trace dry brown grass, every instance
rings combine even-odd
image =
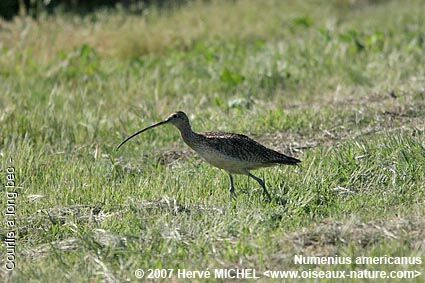
[[[191,48],[199,39],[224,40],[242,40],[252,38],[266,38],[278,33],[285,18],[291,18],[291,14],[282,15],[279,11],[285,10],[285,5],[299,6],[302,12],[302,6],[294,1],[285,4],[280,1],[262,2],[250,0],[249,6],[243,1],[221,1],[215,0],[206,5],[200,2],[191,2],[187,7],[173,11],[161,12],[153,8],[146,11],[143,16],[137,16],[125,14],[105,15],[100,11],[95,22],[87,18],[80,18],[76,16],[58,17],[49,17],[39,20],[34,20],[30,18],[17,18],[12,22],[0,22],[0,44],[10,50],[12,56],[18,53],[22,53],[34,59],[39,63],[49,62],[60,52],[68,52],[84,44],[88,44],[102,55],[122,58],[135,57],[151,53],[161,53],[169,49],[182,49]],[[233,13],[237,10],[238,14]]]
[[[294,233],[287,235],[280,245],[287,245],[287,241],[292,243],[295,253],[316,256],[327,256],[334,255],[341,246],[346,246],[353,245],[365,248],[381,242],[397,240],[402,240],[409,244],[411,248],[421,253],[425,252],[425,223],[424,219],[417,218],[413,219],[398,218],[372,221],[366,223],[354,219],[348,222],[340,222],[333,220],[325,220],[318,224]]]
[[[344,249],[352,245],[366,248],[385,243],[390,243],[396,241],[407,243],[413,249],[419,253],[425,253],[425,220],[418,218],[392,218],[367,222],[363,222],[357,219],[346,220],[345,222],[326,219],[319,223],[296,232],[286,234],[275,242],[280,252],[270,255],[270,261],[279,264],[291,264],[294,254],[302,254],[306,256],[333,256],[340,253]],[[29,250],[22,251],[21,255],[26,259],[37,260],[50,255],[55,251],[65,251],[70,252],[79,249],[82,245],[82,240],[75,238],[69,238],[64,240],[39,245]],[[102,229],[95,229],[92,236],[91,240],[104,247],[124,247],[131,243],[138,243],[141,238],[122,235],[117,235]],[[177,213],[188,213],[183,207],[172,200],[161,200],[157,202],[140,203],[140,209],[166,209],[170,209]],[[237,246],[238,238],[227,238],[217,237],[210,239],[218,245],[229,243]],[[186,209],[194,209],[201,213],[205,212],[222,211],[216,208],[190,207]],[[190,235],[180,235],[189,245],[194,238]],[[142,241],[149,241],[148,237]],[[259,260],[253,257],[254,261]]]

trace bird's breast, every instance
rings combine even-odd
[[[194,146],[196,147],[192,147],[205,161],[214,166],[227,171],[231,173],[240,174],[245,174],[247,169],[253,165],[249,162],[227,155],[213,148],[207,147],[198,147]]]

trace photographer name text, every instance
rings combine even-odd
[[[15,168],[13,165],[13,159],[9,158],[9,163],[5,171],[6,175],[5,192],[6,204],[5,213],[4,211],[6,225],[7,229],[6,236],[4,240],[4,243],[6,247],[6,252],[5,256],[4,267],[7,271],[11,271],[15,269],[16,263],[16,238],[17,234],[16,223],[16,202],[18,195],[17,188],[15,180]]]

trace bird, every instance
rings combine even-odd
[[[198,133],[193,131],[188,116],[181,110],[170,115],[169,117],[162,121],[140,130],[131,135],[124,140],[117,146],[117,150],[123,146],[127,141],[144,132],[162,125],[170,124],[176,127],[179,131],[184,142],[208,163],[215,167],[222,169],[228,173],[230,184],[230,200],[235,198],[234,174],[245,175],[255,180],[262,188],[264,196],[271,202],[271,196],[266,187],[264,180],[252,174],[251,170],[279,165],[296,165],[301,162],[299,159],[288,156],[272,149],[268,148],[245,135],[232,133],[220,132],[214,132]]]

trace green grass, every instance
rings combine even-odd
[[[13,274],[0,273],[2,280],[47,282],[70,281],[136,280],[133,272],[138,268],[184,268],[194,270],[221,268],[255,268],[257,273],[267,270],[309,270],[317,267],[294,265],[293,256],[299,254],[314,256],[421,256],[424,262],[425,214],[425,59],[425,22],[421,14],[425,1],[368,1],[272,1],[227,1],[195,2],[173,11],[151,10],[139,18],[119,12],[101,12],[82,18],[62,14],[35,20],[25,19],[0,23],[0,151],[2,158],[2,183],[6,182],[5,170],[11,156],[16,170],[17,183],[22,186],[17,202],[18,221],[17,266]],[[130,133],[162,119],[176,110],[185,110],[197,131],[221,130],[248,134],[266,145],[303,159],[300,167],[278,167],[259,170],[255,173],[264,178],[273,198],[273,203],[263,202],[259,185],[243,176],[236,176],[237,201],[229,202],[228,175],[204,163],[183,144],[177,130],[169,126],[150,131],[127,144],[119,152],[113,149]],[[412,281],[422,282],[425,270],[424,263],[418,265],[319,265],[322,270],[418,270],[423,274]],[[4,238],[8,229],[2,222],[0,237]],[[6,208],[5,196],[0,199],[1,211]],[[0,249],[2,256],[7,249],[2,245]]]

